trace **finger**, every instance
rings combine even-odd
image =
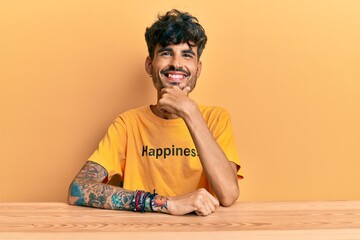
[[[218,199],[217,199],[212,195],[209,193],[208,194],[209,200],[210,200],[212,204],[216,207],[219,206],[219,202]]]
[[[169,112],[174,112],[173,108],[167,103],[168,102],[162,101],[161,104],[159,100],[159,110]]]
[[[210,205],[206,202],[201,202],[201,206],[198,207],[197,210],[199,213],[200,214],[204,216],[206,216],[213,212],[210,206],[211,204]]]
[[[209,199],[204,199],[203,206],[204,204],[204,209],[209,212],[209,214],[215,211],[216,207],[215,203],[214,205],[213,202]]]
[[[210,213],[207,214],[202,211],[195,211],[195,213],[199,216],[205,216],[209,214]]]
[[[200,211],[194,211],[196,215],[200,216],[204,216],[203,215]]]
[[[168,92],[172,92],[172,89],[177,89],[175,88],[181,89],[177,86],[171,86],[169,87],[163,88],[161,89],[161,93],[163,93],[163,94]]]
[[[208,208],[212,211],[210,212],[214,212],[216,208],[216,207],[211,201],[207,201],[207,204]]]
[[[164,95],[167,91],[168,93],[168,88],[164,88],[162,89],[161,90],[161,95]]]

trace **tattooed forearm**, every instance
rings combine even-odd
[[[134,192],[122,191],[118,191],[113,194],[111,198],[111,202],[114,209],[122,209],[133,210],[133,206],[132,206],[131,202],[134,196]]]
[[[72,183],[70,187],[69,194],[69,203],[75,205],[87,206],[92,207],[110,209],[128,210],[132,210],[131,200],[132,200],[134,195],[133,191],[129,191],[121,188],[89,180],[80,179],[76,178]]]
[[[142,190],[132,191],[123,189],[123,188],[103,183],[105,178],[107,180],[107,171],[101,166],[93,162],[89,161],[84,166],[70,185],[68,199],[68,203],[74,205],[93,207],[98,208],[122,210],[147,211],[152,211],[168,213],[168,198],[147,192]],[[134,193],[138,193],[136,197]]]
[[[133,197],[134,193],[130,191],[117,187],[110,185],[105,184],[101,183],[107,178],[107,171],[100,165],[94,162],[88,161],[81,170],[74,180],[70,186],[68,200],[69,204],[84,206],[94,207],[98,208],[115,209],[132,210],[131,201]]]

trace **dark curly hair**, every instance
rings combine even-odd
[[[178,10],[174,9],[169,11],[164,15],[159,15],[157,20],[151,27],[147,28],[146,27],[145,38],[147,45],[150,58],[153,59],[155,47],[159,44],[160,46],[164,47],[170,44],[175,44],[186,43],[190,46],[198,46],[197,52],[199,59],[207,41],[207,37],[203,28],[199,23],[198,19],[186,12],[182,12]]]

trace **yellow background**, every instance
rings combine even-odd
[[[134,107],[155,102],[155,92],[143,66],[147,55],[144,34],[145,28],[153,23],[158,13],[177,8],[188,11],[197,16],[207,32],[209,39],[202,58],[203,70],[196,89],[191,97],[201,104],[224,106],[231,114],[245,177],[241,184],[241,200],[313,200],[360,199],[360,0],[273,0],[176,1],[160,0],[125,1],[33,0],[0,0],[0,201],[65,201],[68,185],[102,138],[108,126],[117,114]]]

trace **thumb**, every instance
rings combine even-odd
[[[183,90],[187,95],[191,90],[192,89],[188,86],[183,89]]]

